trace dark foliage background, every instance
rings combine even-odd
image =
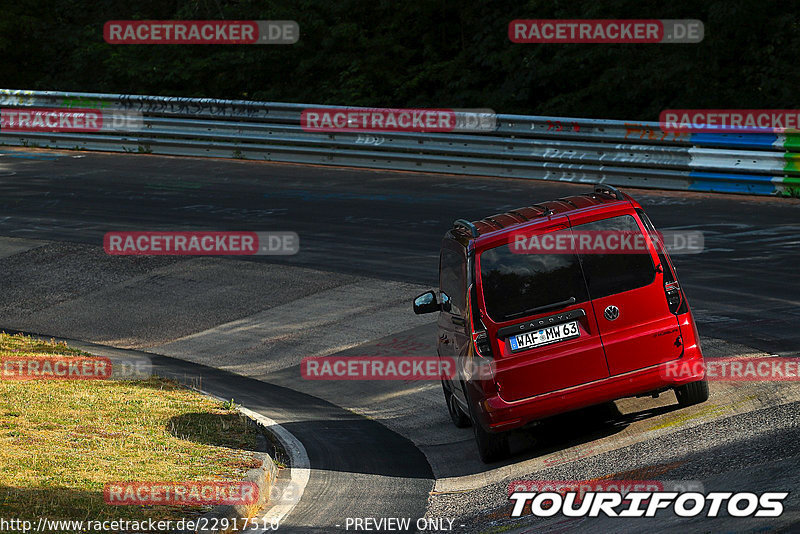
[[[508,0],[441,0],[402,2],[394,0],[274,0],[124,0],[2,0],[0,27],[0,88],[195,96],[334,104],[409,107],[486,107],[507,113],[655,120],[664,108],[797,108],[800,89],[800,4],[789,0],[734,0],[650,2],[631,0],[516,1]],[[705,38],[702,43],[657,45],[515,44],[507,39],[507,24],[515,18],[695,18],[705,22]],[[292,46],[219,45],[108,45],[102,35],[104,21],[128,19],[291,19],[300,23],[301,40]]]

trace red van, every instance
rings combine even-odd
[[[696,325],[668,254],[650,220],[637,202],[610,185],[596,185],[593,193],[562,198],[470,222],[458,219],[442,240],[440,260],[440,289],[419,295],[412,305],[416,314],[438,311],[438,356],[456,362],[457,375],[442,378],[445,400],[454,425],[461,427],[472,425],[481,459],[487,463],[508,455],[508,432],[545,417],[626,397],[652,395],[674,388],[680,405],[686,406],[706,401],[708,389]],[[579,245],[587,234],[618,244],[622,240],[641,244],[635,253],[621,252],[608,246],[594,250]],[[669,373],[677,362],[692,373]],[[547,249],[546,242],[568,245]]]

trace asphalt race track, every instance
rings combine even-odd
[[[432,317],[414,317],[409,303],[417,293],[436,286],[439,239],[456,218],[476,219],[517,207],[591,190],[589,185],[206,159],[4,149],[0,151],[0,328],[85,341],[99,354],[125,349],[147,356],[161,373],[201,377],[204,389],[271,417],[297,437],[307,449],[312,473],[303,498],[280,528],[288,532],[336,532],[348,517],[454,518],[454,532],[490,532],[494,527],[516,532],[637,532],[656,528],[644,520],[508,520],[507,482],[519,479],[583,480],[589,478],[700,480],[707,491],[791,491],[798,486],[800,388],[794,382],[733,384],[712,383],[712,397],[706,404],[678,411],[672,392],[655,399],[632,399],[547,421],[535,432],[516,435],[513,458],[487,467],[478,460],[470,429],[455,429],[449,422],[438,383],[303,381],[298,366],[303,356],[339,354],[432,355],[435,338]],[[672,255],[696,318],[707,357],[774,355],[797,356],[800,345],[800,200],[629,189],[661,230],[691,229],[704,231],[706,250],[700,255]],[[102,250],[103,235],[110,230],[209,230],[294,231],[301,237],[297,256],[263,256],[247,258],[109,257]],[[659,531],[790,532],[800,527],[800,502],[792,493],[780,519],[699,518],[688,522],[672,516],[659,522]]]

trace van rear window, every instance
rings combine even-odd
[[[581,259],[591,298],[600,298],[645,286],[653,282],[655,277],[655,267],[650,254],[646,250],[639,253],[611,254],[582,254]],[[632,215],[622,215],[579,225],[572,226],[573,231],[600,231],[605,232],[614,231],[641,234],[641,230]]]
[[[497,322],[522,318],[539,312],[530,310],[562,302],[574,297],[577,302],[585,302],[592,298],[599,298],[645,286],[653,282],[655,278],[655,268],[650,254],[646,251],[638,253],[541,254],[527,253],[514,253],[508,245],[502,245],[482,252],[480,256],[480,273],[486,311],[491,319]],[[624,215],[573,226],[571,230],[578,231],[616,232],[642,234],[634,216]]]
[[[575,254],[523,254],[513,253],[508,245],[503,245],[484,251],[480,256],[480,265],[482,289],[487,313],[492,320],[498,322],[526,317],[528,310],[567,300],[573,296],[578,303],[589,300],[578,258]]]

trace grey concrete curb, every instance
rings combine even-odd
[[[254,455],[262,461],[262,465],[248,471],[244,478],[244,482],[254,482],[258,490],[258,498],[255,503],[244,505],[219,505],[209,512],[205,514],[195,523],[198,527],[195,534],[222,534],[232,531],[235,525],[241,528],[245,520],[253,518],[259,511],[265,507],[270,500],[270,496],[277,476],[278,469],[270,455],[264,452],[259,452]],[[256,425],[260,432],[264,432],[262,426],[251,419],[252,423]],[[247,417],[243,413],[241,417]]]

